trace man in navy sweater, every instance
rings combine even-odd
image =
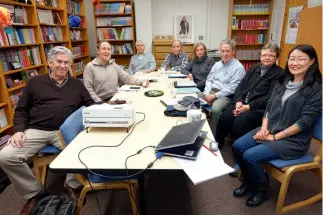
[[[15,110],[14,121],[14,134],[8,143],[0,152],[0,167],[5,171],[18,193],[27,201],[21,212],[21,215],[31,214],[31,211],[36,202],[42,198],[45,194],[41,185],[34,176],[26,162],[47,144],[51,144],[60,149],[64,149],[57,134],[60,127],[67,117],[82,106],[88,106],[95,103],[81,81],[69,75],[72,61],[72,54],[70,50],[64,47],[56,46],[48,52],[48,64],[50,68],[49,74],[33,77],[26,86]],[[80,185],[73,174],[68,174],[64,186],[66,191],[70,196],[72,200],[78,199]]]

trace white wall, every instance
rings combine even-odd
[[[227,37],[228,18],[229,6],[229,1],[217,0],[162,0],[164,1],[156,0],[139,0],[142,1],[151,1],[152,19],[152,35],[153,39],[156,35],[173,35],[173,18],[174,14],[192,14],[194,17],[194,42],[198,41],[198,35],[204,35],[204,41],[208,48],[218,48],[220,41]],[[138,13],[138,10],[135,12]]]
[[[88,37],[89,38],[90,54],[93,57],[97,56],[96,55],[96,35],[95,30],[96,32],[94,20],[93,7],[92,0],[84,0],[85,6],[85,11],[87,27]]]
[[[152,52],[152,41],[156,35],[173,35],[173,15],[177,13],[186,13],[194,15],[194,35],[195,43],[198,39],[198,35],[203,35],[205,44],[209,48],[219,48],[219,42],[227,37],[229,2],[228,0],[134,0],[135,8],[136,38],[144,41],[146,45],[146,50]],[[86,10],[86,17],[89,36],[90,52],[91,56],[96,56],[96,43],[94,23],[92,0],[85,0]]]
[[[270,42],[278,45],[279,47],[281,40],[283,23],[284,19],[284,14],[285,10],[286,0],[274,0],[273,3],[272,17],[270,25]]]

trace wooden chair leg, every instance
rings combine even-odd
[[[275,210],[276,214],[281,214],[284,206],[287,192],[290,181],[290,177],[286,176],[285,175],[283,180],[282,180],[279,194],[278,199],[276,204],[276,208]]]
[[[245,180],[244,179],[240,168],[239,167],[238,174],[238,179],[241,181]]]
[[[42,168],[41,183],[44,187],[46,183],[46,182],[48,167],[47,169],[47,165],[43,165]]]
[[[77,203],[76,214],[76,215],[80,215],[81,210],[85,199],[88,191],[92,189],[91,188],[90,185],[86,185],[88,186],[84,186],[82,190],[79,198]]]
[[[39,182],[41,182],[41,178],[40,173],[38,162],[33,161],[35,162],[33,162],[34,167],[34,171],[35,177]]]
[[[134,183],[130,182],[130,187],[128,189],[130,199],[133,211],[133,215],[137,215],[138,206],[137,195],[137,187],[136,183]],[[130,188],[131,186],[131,190]]]

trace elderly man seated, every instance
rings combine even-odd
[[[20,214],[23,215],[29,215],[36,202],[46,195],[41,185],[36,179],[26,162],[39,151],[48,144],[50,144],[60,149],[64,149],[57,134],[60,127],[67,117],[82,106],[88,106],[95,103],[81,81],[73,77],[69,76],[73,56],[70,50],[64,47],[56,46],[48,52],[48,64],[50,68],[49,74],[36,76],[31,79],[26,86],[15,110],[14,121],[14,134],[5,147],[0,152],[0,167],[5,171],[18,193],[27,201]],[[73,201],[78,199],[81,186],[72,174],[68,174],[64,186],[66,191],[70,196]]]

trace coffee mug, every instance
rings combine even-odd
[[[187,121],[188,123],[198,121],[206,118],[206,115],[205,114],[200,111],[202,110],[192,109],[190,110],[188,110],[187,113]]]

